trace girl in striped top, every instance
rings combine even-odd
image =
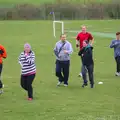
[[[30,102],[33,98],[33,92],[32,83],[35,77],[36,73],[35,57],[35,55],[33,51],[31,49],[30,43],[29,45],[28,43],[24,45],[24,52],[21,53],[19,57],[19,62],[21,66],[21,87],[27,91],[28,93],[28,100],[30,100]]]

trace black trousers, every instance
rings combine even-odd
[[[118,72],[119,74],[120,70],[120,56],[118,56],[115,58],[116,62],[116,72]]]
[[[84,83],[85,85],[88,81],[87,80],[87,74],[86,76],[87,72],[85,71],[88,71],[89,80],[91,85],[95,84],[94,83],[94,74],[93,76],[94,68],[94,64],[90,64],[92,65],[86,66],[84,64],[83,70],[82,68],[82,72]]]
[[[69,73],[69,71],[70,61],[58,61],[57,59],[56,64],[56,75],[59,79],[60,82],[65,82],[63,83],[68,85]]]
[[[0,88],[4,87],[3,86],[2,80],[1,79],[1,75],[3,66],[4,65],[0,64]]]
[[[32,83],[35,77],[35,74],[31,74],[33,75],[25,76],[21,75],[21,87],[27,91],[28,92],[28,96],[29,98],[33,98],[33,90]]]

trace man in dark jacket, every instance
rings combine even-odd
[[[81,51],[80,49],[80,53],[79,51],[78,55],[81,56],[82,60],[82,62],[85,67],[84,69],[87,69],[88,73],[91,86],[92,89],[94,85],[94,79],[93,75],[94,65],[92,52],[93,48],[94,47],[90,46],[88,41],[84,41],[83,43],[83,47]],[[88,80],[87,82],[86,70],[82,70],[83,79],[84,83],[83,83],[82,87],[87,86],[87,84]]]

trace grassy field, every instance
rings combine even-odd
[[[54,3],[58,1],[60,0],[57,0],[0,0],[0,3],[3,4],[10,4],[23,3],[29,3],[36,4],[49,3]],[[113,0],[96,0],[98,1],[94,0],[66,0],[73,3],[86,3],[95,2],[102,3],[113,2]],[[62,1],[67,1],[65,0],[61,0]]]
[[[120,78],[115,76],[115,64],[113,56],[113,51],[109,47],[110,42],[114,37],[114,32],[119,31],[119,20],[117,21],[65,21],[65,27],[71,30],[79,30],[80,25],[84,24],[88,26],[88,29],[94,33],[95,41],[94,48],[95,70],[95,89],[90,89],[89,85],[86,89],[81,88],[82,82],[81,78],[77,77],[80,70],[80,59],[77,55],[77,50],[75,47],[75,40],[71,38],[77,34],[75,33],[68,33],[68,38],[72,44],[74,49],[74,53],[71,57],[71,69],[69,82],[69,86],[66,88],[62,86],[60,87],[56,87],[57,79],[54,74],[55,74],[55,58],[53,53],[53,49],[56,42],[59,38],[58,36],[61,32],[57,31],[57,38],[55,39],[52,32],[52,22],[50,21],[1,21],[0,24],[1,29],[0,30],[1,35],[0,38],[0,43],[6,47],[8,54],[8,58],[4,62],[3,80],[5,85],[4,92],[0,97],[0,120],[120,120]],[[26,92],[20,88],[20,67],[18,63],[18,57],[21,51],[23,51],[23,46],[25,42],[29,42],[32,46],[32,48],[35,52],[36,56],[37,74],[36,78],[33,85],[34,87],[34,95],[35,99],[31,102],[27,101]],[[101,81],[105,84],[101,85],[96,84]],[[98,33],[106,34],[108,36],[104,36]],[[112,37],[109,34],[113,35]]]

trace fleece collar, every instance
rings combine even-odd
[[[91,46],[89,43],[85,48],[85,50],[92,47]]]

